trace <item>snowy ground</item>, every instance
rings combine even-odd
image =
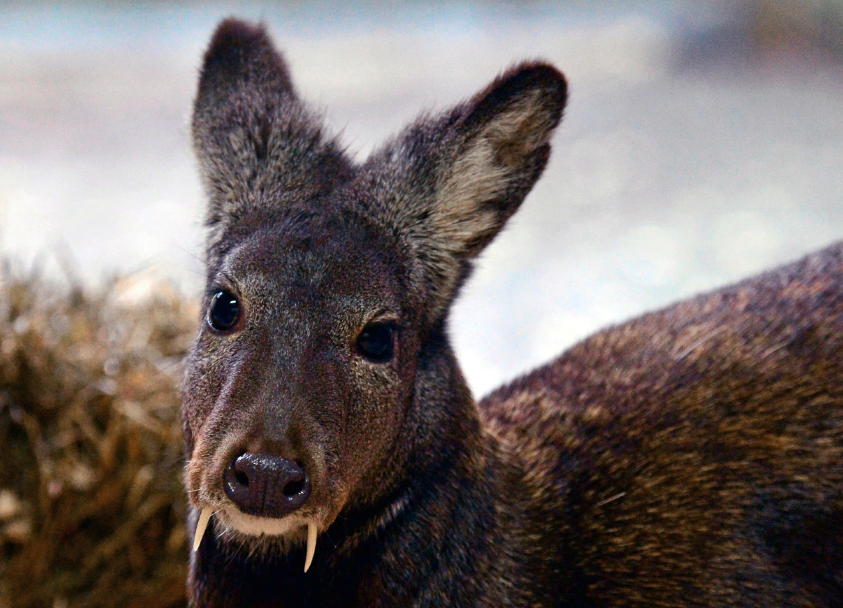
[[[441,108],[476,91],[512,61],[539,56],[555,62],[569,77],[572,97],[545,176],[503,235],[487,251],[456,308],[451,327],[470,385],[479,394],[547,359],[602,326],[794,258],[843,237],[843,65],[838,58],[810,47],[791,52],[762,52],[748,44],[724,3],[580,2],[553,4],[408,4],[382,13],[377,4],[308,3],[193,6],[189,4],[10,4],[0,7],[0,198],[0,249],[28,263],[37,252],[73,259],[81,276],[92,282],[108,272],[150,269],[175,279],[192,294],[200,290],[201,194],[188,143],[187,120],[202,48],[219,18],[233,13],[267,22],[285,51],[301,93],[316,104],[362,158],[382,139],[423,109]]]

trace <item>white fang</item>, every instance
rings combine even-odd
[[[197,525],[193,545],[193,550],[197,551],[200,545],[210,519],[212,513],[212,509],[206,506],[201,513]]]
[[[307,547],[306,552],[306,558],[304,568],[304,572],[307,572],[312,562],[315,552],[317,536],[317,528],[315,523],[308,523]]]

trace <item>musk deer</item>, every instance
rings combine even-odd
[[[843,606],[843,246],[832,247],[781,269],[600,332],[547,365],[475,403],[448,342],[447,313],[475,258],[516,210],[544,169],[566,99],[566,81],[556,69],[538,61],[513,67],[468,101],[440,114],[423,116],[360,164],[351,160],[296,94],[287,69],[263,28],[228,19],[219,26],[205,56],[191,124],[208,201],[206,315],[189,358],[184,387],[184,431],[189,462],[186,477],[196,538],[188,584],[192,607],[323,606],[531,606],[586,607],[677,606]]]

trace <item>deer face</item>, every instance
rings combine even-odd
[[[243,540],[257,537],[271,543],[300,539],[307,527],[309,542],[348,506],[372,504],[398,484],[422,431],[433,436],[439,410],[448,407],[445,375],[462,382],[443,333],[447,311],[474,258],[511,217],[541,173],[549,157],[549,137],[560,120],[566,92],[564,78],[553,68],[541,63],[519,65],[470,100],[438,116],[420,118],[361,165],[353,164],[296,96],[284,63],[262,29],[227,20],[219,27],[206,54],[193,116],[193,139],[208,196],[208,268],[205,316],[188,362],[184,393],[184,426],[189,456],[187,484],[192,504],[206,516],[213,510],[224,531]],[[435,407],[418,406],[421,391]]]
[[[186,423],[193,432],[194,448],[188,471],[188,487],[198,504],[221,510],[216,518],[231,531],[248,535],[297,533],[309,522],[325,530],[350,499],[370,496],[392,469],[393,444],[401,430],[412,386],[418,340],[412,302],[406,301],[406,272],[388,240],[349,214],[341,217],[293,217],[243,237],[228,248],[209,278],[205,305],[206,315],[189,363],[185,394]]]

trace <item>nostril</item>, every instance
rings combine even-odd
[[[235,471],[234,476],[236,480],[240,485],[248,487],[249,483],[249,478],[244,472],[240,471]]]
[[[239,461],[239,457],[231,461],[226,468],[223,475],[224,489],[226,494],[235,501],[239,503],[242,499],[246,498],[249,492],[250,478],[249,474],[243,470],[243,463]]]
[[[299,494],[304,490],[305,484],[305,480],[303,479],[301,480],[293,481],[285,485],[283,489],[283,493],[286,497],[291,498]]]

